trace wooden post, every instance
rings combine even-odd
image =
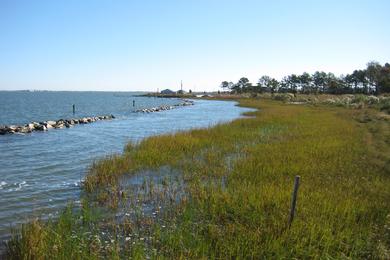
[[[75,104],[73,104],[73,114],[75,114]]]
[[[135,100],[133,100],[133,107],[135,107]]]
[[[290,213],[288,225],[289,227],[290,228],[294,218],[295,214],[296,203],[297,199],[297,195],[299,186],[300,176],[296,175],[298,176],[295,176],[294,190],[293,189],[292,197]]]

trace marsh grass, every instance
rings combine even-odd
[[[91,206],[97,202],[115,212],[128,213],[131,217],[87,219],[76,225],[79,213],[65,212],[58,221],[46,223],[32,223],[22,228],[20,235],[9,243],[9,255],[24,258],[81,258],[114,257],[219,258],[359,258],[388,259],[390,244],[390,166],[390,124],[386,118],[377,117],[377,112],[372,110],[350,110],[338,107],[290,105],[268,100],[246,99],[240,101],[240,105],[260,109],[247,114],[251,118],[243,118],[207,129],[201,129],[147,138],[139,143],[126,146],[123,154],[111,156],[92,165],[85,179],[85,186]],[[178,181],[161,179],[157,182],[146,178],[141,190],[128,189],[120,183],[121,178],[145,171],[159,171],[166,166],[179,173],[181,199],[169,199],[177,186]],[[290,229],[287,224],[294,175],[301,175],[301,185],[298,196],[297,215]],[[78,230],[87,230],[93,234],[108,233],[113,241],[107,248],[90,238],[84,238],[83,233],[75,232],[77,238],[70,238],[76,226]],[[150,202],[157,215],[148,216],[142,206]]]

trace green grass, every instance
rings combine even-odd
[[[99,257],[206,258],[361,258],[390,259],[390,125],[388,119],[378,116],[376,111],[366,109],[354,110],[337,107],[290,105],[268,100],[242,99],[240,105],[261,109],[256,112],[249,113],[250,117],[209,128],[147,138],[139,143],[126,146],[123,154],[108,157],[93,164],[86,177],[85,187],[90,205],[102,205],[115,212],[122,209],[131,196],[122,194],[124,188],[120,181],[121,177],[168,166],[179,173],[184,182],[185,196],[172,203],[165,203],[159,218],[141,216],[118,222],[111,218],[100,219],[80,218],[81,213],[68,210],[58,220],[47,223],[33,223],[25,226],[20,236],[11,241],[8,254],[17,258],[66,258],[93,259]],[[294,175],[301,175],[301,184],[298,196],[296,217],[290,229],[287,225]],[[94,231],[103,241],[102,230],[110,234],[113,246],[104,247],[91,238]],[[86,237],[76,230],[92,230]],[[73,224],[62,224],[62,218]],[[125,237],[131,237],[128,243]]]

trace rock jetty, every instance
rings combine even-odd
[[[103,120],[110,120],[116,117],[113,115],[106,115],[104,116],[89,117],[85,117],[78,119],[60,119],[56,121],[32,122],[25,125],[20,126],[14,125],[4,126],[0,126],[0,135],[20,133],[21,134],[30,133],[34,131],[46,131],[50,129],[70,128],[78,124],[87,124],[98,121]]]
[[[172,105],[164,105],[156,107],[140,109],[139,109],[134,112],[150,113],[164,111],[174,109],[180,107],[194,105],[194,101],[188,100],[182,100],[184,101],[178,104]]]

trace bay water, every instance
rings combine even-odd
[[[241,114],[249,109],[236,106],[236,102],[228,101],[218,101],[196,100],[193,106],[187,106],[165,111],[152,113],[134,113],[135,110],[163,105],[172,105],[181,103],[181,99],[171,98],[165,98],[143,97],[134,92],[62,92],[40,91],[0,91],[0,125],[21,125],[34,121],[38,122],[42,121],[75,118],[113,114],[117,118],[107,121],[100,121],[85,125],[79,125],[66,129],[52,129],[46,132],[35,132],[23,135],[17,134],[0,136],[0,242],[10,237],[10,225],[14,226],[27,221],[35,217],[49,217],[55,215],[70,201],[78,201],[80,193],[80,184],[88,168],[95,160],[114,153],[121,153],[126,142],[137,142],[149,136],[211,126],[238,118]],[[71,110],[74,103],[76,110],[76,114]]]

